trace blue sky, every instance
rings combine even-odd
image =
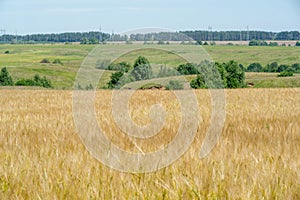
[[[153,27],[164,28],[174,30],[207,30],[210,25],[215,30],[235,30],[246,29],[247,24],[251,30],[279,31],[288,30],[300,30],[300,0],[253,0],[249,1],[243,0],[105,0],[4,0],[0,0],[0,29],[5,29],[7,33],[19,34],[36,33],[52,33],[74,31],[85,31],[98,30],[101,25],[103,32],[110,32],[120,33],[138,28]]]

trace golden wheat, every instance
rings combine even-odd
[[[226,90],[226,119],[221,138],[209,156],[204,159],[199,158],[200,147],[210,122],[211,110],[209,93],[205,90],[196,91],[198,98],[201,117],[201,123],[196,137],[190,149],[176,162],[168,167],[153,173],[135,174],[118,172],[103,165],[92,157],[86,150],[76,132],[72,111],[72,91],[18,90],[0,90],[0,199],[300,199],[300,89],[238,89],[236,90]],[[135,141],[147,151],[162,147],[171,141],[178,126],[179,107],[172,93],[168,91],[138,91],[130,103],[130,110],[133,120],[142,125],[150,122],[147,112],[152,104],[159,102],[171,113],[166,119],[166,127],[155,137],[146,141]],[[111,91],[98,91],[96,100],[97,116],[101,126],[113,143],[132,151],[136,150],[126,135],[119,131],[112,118],[110,105],[111,97]]]

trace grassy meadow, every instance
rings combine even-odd
[[[6,66],[12,76],[13,80],[17,80],[21,78],[31,78],[37,73],[41,76],[46,76],[52,81],[53,85],[56,89],[72,89],[77,71],[86,57],[96,46],[94,45],[81,45],[47,44],[43,45],[0,45],[0,67]],[[207,54],[207,58],[219,62],[226,62],[230,60],[235,60],[246,66],[254,62],[258,62],[264,65],[273,62],[277,62],[280,64],[289,64],[300,63],[300,48],[292,46],[290,47],[260,47],[238,46],[232,46],[218,45],[216,46],[203,46]],[[142,50],[130,52],[115,61],[126,61],[132,64],[136,58],[140,55],[146,56],[149,60],[151,64],[158,65],[167,65],[172,67],[176,67],[180,64],[186,61],[171,52],[162,52],[159,45],[149,45],[135,44],[131,45],[117,44],[106,44],[99,48],[106,48],[113,45],[117,48],[128,50],[133,46],[139,46]],[[255,83],[255,87],[300,87],[299,80],[299,76],[295,76],[289,79],[287,84],[284,78],[277,78],[275,73],[271,81],[268,74],[258,77],[268,77],[267,80],[263,80],[257,81],[251,74],[247,77],[246,82],[251,82]],[[195,56],[197,56],[197,47],[192,45],[186,45],[172,44],[172,48],[177,50],[184,54],[189,49],[195,49]],[[104,87],[109,80],[112,71],[106,71],[99,83],[99,87]],[[51,62],[55,59],[60,59],[64,65],[54,64],[43,64],[39,62],[44,58],[48,58]],[[8,50],[9,54],[3,53]]]
[[[211,153],[204,159],[199,159],[199,153],[202,142],[209,125],[211,113],[210,96],[207,90],[200,90],[196,91],[199,103],[199,110],[202,119],[195,139],[192,145],[184,155],[172,165],[153,173],[138,174],[122,173],[109,168],[94,159],[85,149],[75,130],[72,111],[72,91],[40,90],[0,90],[1,101],[0,124],[0,199],[300,199],[300,176],[299,172],[300,164],[300,89],[237,89],[235,90],[226,90],[226,119],[221,138]],[[150,122],[147,114],[149,105],[159,101],[170,110],[170,119],[178,119],[179,109],[176,105],[176,100],[170,91],[138,91],[130,103],[132,117],[139,123]],[[123,139],[122,134],[112,120],[110,103],[112,92],[99,90],[96,94],[97,119],[111,141],[122,148],[135,151],[134,145],[129,140]],[[168,120],[161,133],[148,141],[139,141],[138,145],[156,148],[167,143],[173,137],[180,120]]]

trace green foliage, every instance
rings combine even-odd
[[[252,40],[249,42],[249,46],[268,46],[268,43],[265,41],[256,40]]]
[[[93,88],[94,88],[92,84],[88,84],[90,85],[87,85],[85,89],[88,90],[93,90]]]
[[[196,43],[196,45],[203,45],[202,41],[201,40],[197,40]]]
[[[229,61],[227,64],[226,62],[224,66],[227,73],[226,79],[227,87],[230,88],[240,88],[245,87],[245,82],[244,84],[245,77],[245,73],[243,69],[236,61]]]
[[[206,86],[204,76],[202,74],[198,74],[196,79],[194,79],[190,82],[190,86],[195,89],[204,89],[208,87]]]
[[[157,78],[169,77],[173,76],[177,76],[180,74],[173,68],[168,68],[165,66],[161,66],[160,69],[159,73],[157,74]]]
[[[144,56],[140,56],[135,60],[134,64],[133,68],[134,66],[134,68],[138,66],[145,65],[150,65],[150,63],[147,58],[143,57]]]
[[[166,87],[167,90],[180,90],[184,88],[183,85],[183,84],[176,80],[170,80]]]
[[[225,64],[215,63],[215,69],[216,67],[220,75],[223,82],[224,89],[225,88],[227,88],[227,81],[226,76],[227,78],[227,72],[224,65]]]
[[[139,56],[136,61],[135,61],[133,70],[131,71],[131,75],[133,76],[136,81],[145,80],[152,78],[152,69],[148,60],[148,59],[142,56]]]
[[[63,65],[62,61],[60,59],[56,59],[51,63],[56,64],[58,64]]]
[[[276,76],[280,77],[287,77],[295,75],[293,73],[293,72],[284,71],[282,72]]]
[[[49,64],[50,62],[48,58],[45,58],[41,60],[40,63],[42,63]]]
[[[5,67],[1,69],[0,76],[0,86],[12,86],[13,84],[13,82],[11,76],[9,74],[9,72],[8,72],[6,67]]]
[[[207,41],[206,41],[202,44],[205,45],[209,45]]]
[[[99,40],[95,38],[91,38],[89,39],[85,37],[80,40],[80,44],[99,44]]]
[[[35,86],[47,88],[52,88],[52,85],[50,80],[49,80],[45,77],[41,78],[39,75],[35,75],[33,79],[24,79],[18,80],[15,84],[15,85],[20,86]]]
[[[162,40],[159,40],[157,44],[160,45],[164,45],[166,43]]]
[[[285,71],[290,67],[287,65],[282,64],[282,65],[279,66],[276,71],[277,72],[279,73]]]
[[[278,46],[278,43],[276,42],[271,42],[270,41],[269,46]]]
[[[109,89],[113,89],[114,88],[118,85],[121,78],[124,74],[123,72],[119,71],[116,72],[111,75],[111,79],[108,83],[108,85],[107,83]]]
[[[185,63],[187,64],[182,64],[180,65],[176,68],[179,73],[183,75],[194,75],[199,73],[196,67],[191,63]]]
[[[261,64],[259,63],[254,63],[250,64],[247,68],[247,71],[250,72],[259,72],[263,71],[263,68]]]
[[[298,40],[295,45],[296,46],[300,46],[300,42]]]
[[[144,90],[148,89],[152,89],[155,88],[156,89],[160,89],[164,87],[160,84],[154,83],[148,83],[144,85],[139,88],[140,89]]]
[[[11,51],[7,50],[3,53],[6,54],[10,54],[10,52]]]
[[[131,68],[132,68],[130,64],[126,62],[121,62],[114,64],[115,63],[111,63],[107,68],[107,70],[120,71],[127,73]]]
[[[276,72],[278,68],[278,63],[276,62],[272,62],[272,63],[267,65],[263,70],[265,72]]]

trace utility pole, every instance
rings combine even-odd
[[[0,29],[0,33],[1,35],[5,35],[6,30],[4,29]]]
[[[102,28],[100,24],[99,33],[99,43],[102,43]]]
[[[208,38],[209,41],[212,41],[212,30],[213,30],[212,26],[209,26],[208,29],[209,33],[207,34],[209,35]]]
[[[247,24],[247,41],[251,40],[250,39],[249,30],[249,26]]]

